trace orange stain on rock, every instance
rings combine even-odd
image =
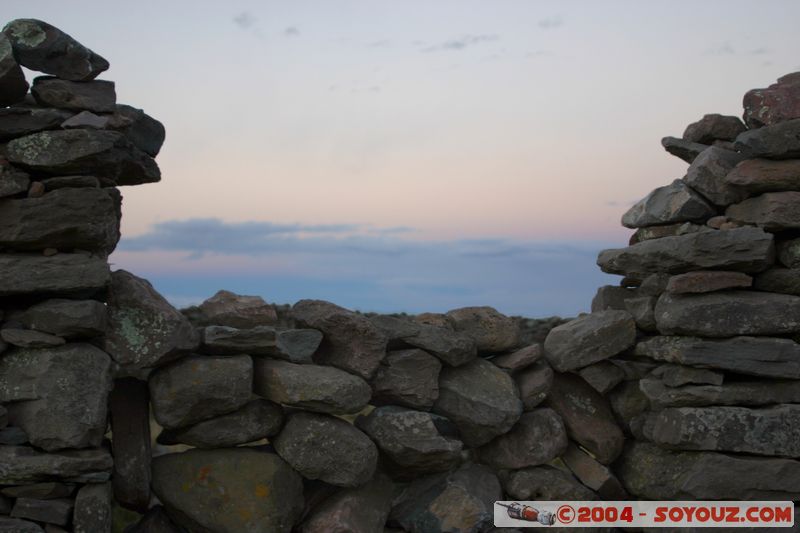
[[[263,484],[257,484],[255,489],[255,493],[257,497],[261,498],[265,498],[269,496],[270,492],[269,487]]]

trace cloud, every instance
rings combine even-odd
[[[707,53],[714,55],[735,55],[736,51],[730,42],[723,42],[709,49]]]
[[[257,21],[255,17],[252,13],[247,11],[243,11],[237,15],[233,18],[233,22],[242,29],[246,30],[250,29],[254,27]]]
[[[283,32],[284,36],[291,37],[299,36],[301,34],[300,33],[299,29],[293,26],[292,26],[285,28]]]
[[[543,29],[554,29],[563,26],[564,22],[563,18],[560,16],[553,16],[545,18],[538,21],[538,26]]]
[[[491,42],[499,40],[499,36],[494,34],[477,34],[473,35],[465,35],[459,38],[449,40],[433,45],[425,47],[420,51],[427,53],[439,51],[458,51],[473,46],[488,42]]]

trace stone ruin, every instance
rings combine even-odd
[[[110,272],[107,258],[120,239],[121,196],[118,187],[159,181],[155,160],[165,136],[162,125],[139,109],[116,103],[113,82],[96,80],[109,63],[61,31],[39,20],[13,20],[0,37],[0,251],[0,532],[254,533],[285,532],[421,533],[507,531],[491,528],[494,500],[800,499],[800,88],[800,72],[744,96],[744,118],[709,114],[687,128],[682,138],[664,138],[665,149],[690,164],[684,177],[657,189],[625,213],[622,224],[634,230],[629,247],[601,252],[597,263],[606,272],[624,276],[620,285],[599,288],[590,313],[564,323],[520,321],[483,306],[409,317],[359,314],[323,301],[302,300],[287,310],[255,297],[221,291],[199,306],[178,312],[144,280],[122,270]],[[28,85],[19,65],[48,74]]]

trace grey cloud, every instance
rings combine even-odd
[[[552,29],[560,27],[564,24],[564,19],[560,16],[553,16],[545,18],[538,21],[538,26],[543,29]]]
[[[245,10],[233,18],[233,22],[239,27],[246,30],[254,27],[257,21],[257,20],[253,14]]]
[[[421,51],[426,53],[449,50],[454,51],[462,50],[468,47],[499,40],[499,36],[494,34],[477,34],[475,35],[465,35],[459,38],[449,40],[433,45],[425,47]]]
[[[284,29],[283,34],[288,37],[292,37],[301,35],[299,29],[293,26],[291,26]]]

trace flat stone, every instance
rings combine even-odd
[[[331,496],[315,507],[308,517],[304,519],[301,529],[304,533],[329,533],[333,531],[360,533],[383,532],[384,528],[392,503],[394,488],[391,482],[386,476],[376,471],[375,477],[361,487],[340,489]]]
[[[621,452],[624,441],[624,436],[615,419],[607,400],[578,376],[571,374],[557,374],[554,377],[553,385],[547,397],[546,405],[560,415],[569,436],[592,453],[602,464],[610,464]]]
[[[608,310],[613,310],[626,311],[625,300],[631,298],[638,296],[638,289],[634,289],[626,287],[611,285],[608,285],[599,287],[591,303],[591,313]]]
[[[148,281],[123,270],[117,270],[112,275],[112,280],[108,298],[108,325],[103,345],[105,350],[127,371],[134,374],[140,369],[157,367],[180,357],[196,348],[200,342],[197,333],[188,320],[154,289]]]
[[[64,129],[86,128],[95,129],[105,129],[109,121],[108,117],[104,116],[99,116],[89,111],[82,111],[80,112],[61,123],[61,128]]]
[[[505,491],[514,499],[526,501],[589,501],[597,499],[597,495],[591,490],[585,486],[567,471],[548,465],[540,465],[510,472],[502,481]]]
[[[629,240],[630,245],[649,240],[657,239],[668,237],[707,232],[713,231],[709,226],[686,222],[659,226],[654,226],[639,228],[636,230]]]
[[[735,149],[743,153],[749,159],[757,158],[778,159],[795,159],[800,158],[800,118],[794,119],[755,129],[748,130],[739,135],[735,142]]]
[[[301,477],[275,454],[250,448],[231,448],[215,450],[191,450],[182,453],[162,455],[153,459],[153,489],[174,522],[191,531],[212,531],[222,533],[288,533],[298,520],[303,509],[303,487]]]
[[[650,443],[632,441],[617,462],[617,470],[621,479],[631,494],[639,498],[658,500],[703,500],[707,499],[722,500],[792,500],[800,497],[800,462],[788,459],[740,456],[711,452],[679,452],[666,450]]]
[[[86,110],[97,113],[114,112],[116,103],[115,82],[97,80],[86,82],[78,82],[65,80],[52,77],[36,77],[31,88],[31,92],[40,106],[80,111]]]
[[[498,479],[489,469],[481,465],[467,464],[453,472],[432,475],[420,478],[408,485],[395,501],[390,516],[390,521],[398,523],[404,530],[413,533],[475,532],[488,530],[492,526],[494,502],[502,499],[502,490]]]
[[[656,332],[656,324],[654,312],[657,299],[655,296],[641,296],[636,298],[632,298],[626,301],[626,310],[634,320],[635,326],[640,330],[647,332]]]
[[[434,412],[452,420],[458,428],[462,441],[469,446],[476,447],[487,443],[497,436],[509,431],[521,416],[523,406],[513,379],[507,374],[486,360],[477,359],[467,364],[457,367],[446,367],[442,369],[439,382],[439,396],[433,408]]]
[[[0,108],[23,101],[28,89],[28,85],[23,72],[16,60],[13,53],[12,46],[6,35],[2,34],[0,37]]]
[[[74,129],[70,130],[45,131],[12,140],[8,143],[7,150],[8,161],[36,172],[54,175],[87,174],[100,176],[117,186],[159,182],[161,177],[159,168],[153,159],[131,143],[122,133],[103,130]]]
[[[67,80],[77,81],[90,80],[109,68],[109,64],[105,59],[93,52],[59,29],[39,20],[33,19],[16,19],[5,26],[3,31],[11,42],[16,57],[21,65],[35,71],[43,72]]]
[[[747,197],[746,191],[737,188],[726,181],[726,175],[746,157],[734,151],[712,146],[701,153],[692,163],[683,179],[685,183],[715,205],[723,207],[740,201]]]
[[[281,428],[284,419],[283,411],[279,405],[264,399],[258,399],[250,402],[236,411],[207,420],[198,423],[189,427],[163,430],[158,437],[158,443],[165,445],[184,444],[200,448],[226,448],[275,436]]]
[[[169,518],[163,506],[157,505],[150,508],[140,521],[133,525],[126,528],[124,533],[183,533],[183,530],[178,528]]]
[[[749,288],[753,282],[753,278],[750,276],[741,272],[723,271],[697,271],[676,275],[670,277],[665,291],[674,294],[697,294],[737,288]]]
[[[639,439],[643,438],[642,429],[645,420],[646,414],[651,408],[650,402],[648,398],[640,389],[640,380],[634,381],[625,381],[608,393],[607,397],[610,406],[619,424],[626,436],[632,436]]]
[[[110,483],[86,485],[79,490],[75,500],[73,526],[75,533],[110,533],[112,526],[112,492]]]
[[[356,413],[365,407],[370,400],[371,388],[363,379],[336,368],[316,365],[301,365],[272,359],[256,357],[254,361],[255,368],[254,393],[280,404],[326,413],[337,414]]]
[[[45,533],[44,530],[35,523],[15,518],[11,518],[4,516],[0,516],[0,531],[11,533]]]
[[[750,128],[758,128],[794,119],[800,118],[800,73],[795,72],[778,78],[777,82],[764,89],[752,89],[745,94],[743,102],[744,108],[744,119]]]
[[[771,265],[774,259],[773,236],[759,228],[745,227],[735,229],[704,232],[644,241],[625,248],[605,250],[600,253],[597,263],[604,272],[625,275],[643,280],[649,274],[661,272],[676,274],[699,270],[730,270],[751,273],[763,271]]]
[[[198,306],[198,325],[203,326],[215,325],[237,328],[251,328],[262,326],[275,325],[277,321],[277,314],[274,306],[267,303],[259,296],[238,295],[229,291],[221,290]]]
[[[157,156],[165,140],[165,129],[162,123],[148,115],[142,110],[127,105],[117,104],[113,115],[108,116],[108,129],[121,132],[137,147],[152,157]]]
[[[312,329],[292,329],[276,331],[276,343],[269,356],[295,363],[313,363],[313,356],[316,352],[323,338],[323,334],[319,331]]]
[[[633,346],[636,335],[636,325],[631,315],[624,311],[607,310],[585,315],[565,324],[552,329],[544,342],[545,357],[554,369],[561,372],[580,368],[613,356]]]
[[[664,447],[688,450],[702,450],[740,452],[760,455],[794,457],[800,457],[800,405],[780,404],[772,407],[754,408],[727,406],[666,408],[650,416],[645,427],[645,434],[651,441]]]
[[[499,436],[480,449],[481,461],[497,469],[517,469],[544,464],[558,457],[565,451],[568,442],[566,430],[560,416],[550,408],[539,408],[523,414],[513,428],[508,432]]]
[[[20,518],[60,525],[67,525],[70,521],[72,515],[73,505],[73,501],[69,499],[61,499],[41,500],[26,498],[17,498],[11,513],[11,517],[16,518]]]
[[[373,391],[373,404],[378,405],[397,405],[418,409],[429,410],[437,399],[439,394],[438,380],[442,365],[437,358],[419,349],[390,351],[382,361],[371,383]]]
[[[723,405],[730,406],[759,406],[780,403],[800,403],[800,381],[793,380],[745,381],[735,381],[719,385],[688,385],[676,387],[668,386],[661,380],[653,378],[648,378],[639,381],[639,388],[652,404],[656,408],[671,407],[697,407]]]
[[[3,495],[12,498],[29,498],[42,500],[60,498],[69,498],[75,493],[75,485],[56,482],[43,482],[34,484],[18,486],[6,487],[0,490]]]
[[[733,141],[741,133],[747,129],[741,119],[735,116],[728,116],[717,114],[706,114],[700,120],[689,125],[684,132],[683,139],[692,142],[704,144],[710,144],[717,140]]]
[[[661,273],[655,273],[649,275],[642,281],[638,291],[639,296],[659,296],[665,292],[671,276],[669,274]]]
[[[597,493],[603,500],[625,500],[629,497],[619,480],[609,468],[595,460],[573,443],[570,443],[561,458],[570,470],[584,485]]]
[[[13,254],[2,254],[0,258],[0,271],[4,272],[0,280],[0,296],[31,295],[87,296],[96,293],[107,286],[110,281],[110,271],[105,257],[80,254],[59,254],[52,256]]]
[[[320,330],[324,336],[316,355],[317,362],[333,366],[353,373],[365,379],[371,379],[386,353],[387,337],[365,317],[331,303],[318,300],[301,300],[292,307],[291,315],[300,326]]]
[[[44,179],[42,181],[44,184],[47,191],[52,191],[65,188],[100,188],[100,181],[97,177],[91,176],[83,176],[77,175],[75,176],[61,176]]]
[[[800,160],[789,160],[747,159],[739,163],[725,178],[727,182],[750,193],[756,193],[791,191],[800,191]]]
[[[788,294],[800,296],[800,269],[773,268],[756,275],[753,285],[753,289],[761,291]]]
[[[491,359],[491,362],[500,368],[509,372],[513,372],[524,369],[543,357],[544,353],[542,344],[535,343],[508,354],[498,356]]]
[[[0,331],[0,337],[5,342],[11,345],[23,348],[45,348],[63,345],[66,341],[60,337],[36,331],[16,328],[5,328]]]
[[[708,145],[697,143],[674,137],[669,136],[662,138],[661,143],[667,152],[677,157],[690,164],[696,159],[698,155],[708,148]]]
[[[797,238],[779,242],[777,245],[777,256],[779,263],[788,268],[800,268],[800,238]]]
[[[584,381],[601,394],[605,394],[625,379],[625,372],[618,366],[608,361],[602,361],[580,369],[578,373]]]
[[[711,340],[689,337],[656,336],[637,344],[635,353],[661,361],[705,368],[716,368],[742,374],[775,378],[800,379],[800,345],[789,339],[760,337],[738,337],[721,340]]]
[[[695,295],[675,295],[667,293],[658,300],[655,312],[658,329],[664,335],[694,335],[708,337],[731,337],[739,335],[785,335],[800,332],[800,297],[796,296],[740,290],[742,291],[725,291]]]
[[[543,360],[539,360],[534,365],[521,371],[514,377],[523,405],[524,411],[529,411],[535,408],[545,400],[552,386],[554,373],[550,366]]]
[[[148,383],[131,378],[123,378],[115,381],[109,400],[112,436],[112,448],[115,459],[112,479],[113,483],[114,500],[124,508],[143,513],[149,508],[151,497],[150,483],[151,479],[151,446],[149,392]]]
[[[759,196],[747,199],[737,204],[729,206],[725,215],[732,219],[743,223],[756,225],[770,231],[781,231],[800,228],[800,192],[796,191],[778,192],[765,193]]]
[[[700,384],[721,385],[724,380],[724,373],[681,365],[669,364],[659,366],[653,370],[652,375],[660,378],[667,387],[678,387],[688,384]]]
[[[224,414],[232,412],[244,406],[250,400],[253,380],[253,361],[248,355],[238,356],[189,356],[157,370],[150,375],[149,385],[151,402],[155,419],[163,428],[177,428],[186,426]]]
[[[107,425],[107,396],[112,387],[111,361],[108,355],[92,345],[77,343],[51,348],[21,349],[5,354],[0,359],[0,402],[13,402],[7,405],[10,423],[24,430],[32,444],[47,451],[69,448],[97,447],[102,441]]]
[[[276,332],[273,326],[259,326],[248,329],[240,329],[224,326],[208,326],[202,330],[201,350],[205,353],[219,355],[247,354],[254,355],[270,355],[274,350],[276,343]]]
[[[703,222],[710,217],[716,214],[716,209],[712,206],[701,196],[681,180],[675,180],[669,185],[657,188],[629,209],[622,217],[622,225],[629,228],[635,228],[685,222]]]
[[[429,413],[393,406],[377,407],[367,416],[357,418],[357,426],[375,442],[388,461],[391,470],[394,476],[406,479],[429,473],[450,470],[461,462],[462,443],[457,438],[457,432],[454,426],[445,418]]]
[[[503,352],[518,347],[520,336],[518,324],[512,319],[500,313],[492,307],[485,306],[481,307],[467,307],[449,311],[447,315],[453,325],[455,331],[463,333],[474,340],[478,352]]]
[[[19,319],[26,327],[70,339],[95,337],[104,334],[107,319],[105,305],[101,302],[94,300],[83,300],[49,299],[28,308],[20,315]]]
[[[364,484],[372,478],[377,464],[378,452],[374,443],[362,432],[346,421],[329,415],[306,412],[297,412],[290,417],[282,431],[273,441],[277,453],[306,479],[319,480],[336,486],[353,487]]]
[[[451,366],[458,366],[473,360],[477,355],[475,341],[464,333],[455,332],[452,328],[428,324],[417,321],[405,320],[390,316],[381,315],[369,318],[371,322],[387,336],[389,349],[395,349],[409,347],[414,347],[424,350],[440,359],[444,363]]]
[[[107,481],[110,477],[112,465],[112,457],[108,450],[103,448],[79,450],[69,450],[47,453],[25,446],[0,446],[0,485],[22,485],[54,480],[83,483]]]
[[[33,107],[12,107],[0,109],[0,142],[5,142],[15,138],[25,136],[47,130],[58,129],[63,122],[71,117],[74,113],[63,110]],[[0,37],[0,44],[4,38],[4,37]]]

